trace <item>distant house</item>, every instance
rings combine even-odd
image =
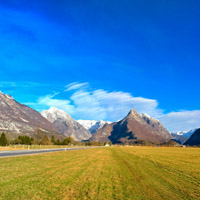
[[[107,147],[111,146],[107,143],[104,145]]]

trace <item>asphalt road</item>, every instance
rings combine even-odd
[[[66,148],[50,149],[45,149],[29,150],[24,150],[8,151],[0,151],[0,158],[4,157],[19,156],[28,155],[35,154],[48,153],[53,152],[66,151],[77,150],[91,148],[95,148],[93,147],[79,147],[75,148]]]

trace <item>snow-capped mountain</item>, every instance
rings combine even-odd
[[[77,122],[81,124],[83,126],[89,131],[90,131],[91,134],[94,134],[98,129],[102,128],[105,124],[109,124],[112,123],[112,122],[100,120],[99,121],[91,120],[77,120]]]
[[[195,128],[197,129],[193,129],[189,131],[179,131],[172,134],[180,135],[184,136],[188,138],[198,129],[200,128]]]
[[[31,135],[35,134],[38,129],[39,129],[44,132],[58,133],[59,131],[47,120],[43,117],[38,112],[31,108],[25,105],[21,104],[14,100],[15,99],[11,96],[0,92],[0,131],[4,131],[13,135],[16,134],[31,134]]]
[[[91,133],[80,124],[73,119],[69,114],[64,111],[54,107],[52,107],[48,110],[45,110],[41,112],[42,116],[44,117],[54,125],[60,132],[62,134],[65,136],[69,137],[69,136],[73,138],[74,140],[79,141],[83,140],[87,140],[91,137]]]
[[[69,114],[64,111],[54,107],[52,107],[48,110],[45,110],[41,112],[42,116],[46,118],[47,119],[52,123],[56,120],[60,118],[61,118],[65,119],[69,121],[73,121],[73,119]]]
[[[171,134],[178,143],[184,144],[193,134],[198,128],[197,129],[193,129],[189,131],[177,131],[179,132],[171,133]]]

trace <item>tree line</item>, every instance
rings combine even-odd
[[[17,137],[17,138],[10,141],[8,139],[5,133],[3,132],[0,137],[0,146],[7,146],[11,144],[12,145],[22,144],[23,145],[32,145],[36,144],[41,145],[69,145],[73,144],[76,145],[93,146],[101,146],[105,145],[105,143],[99,142],[85,141],[87,142],[79,142],[75,141],[70,137],[66,137],[65,139],[61,140],[57,139],[57,141],[53,135],[52,135],[50,139],[47,135],[40,135],[39,137],[37,134],[35,139],[26,135],[21,135]]]

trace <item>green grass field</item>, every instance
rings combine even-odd
[[[61,200],[59,199],[71,200],[75,199],[77,200],[92,199],[101,200],[112,199],[121,200],[142,199],[140,200],[150,199],[154,200],[161,199],[172,200],[185,199],[189,200],[200,199],[200,149],[196,148],[163,148],[141,147],[110,147],[106,148],[88,149],[64,152],[50,153],[38,155],[4,158],[0,158],[0,199],[11,200],[17,199],[22,200],[38,199],[43,200],[49,199]]]

